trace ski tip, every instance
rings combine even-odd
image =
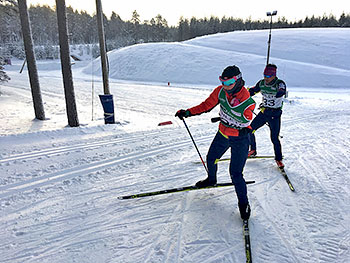
[[[253,181],[246,181],[246,184],[251,184],[255,183],[254,179]]]
[[[120,196],[116,198],[120,200],[132,199],[135,197],[133,196]]]

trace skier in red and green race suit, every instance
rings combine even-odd
[[[250,96],[253,96],[258,93],[261,92],[263,98],[260,106],[260,110],[259,114],[255,117],[251,124],[252,129],[252,133],[250,135],[250,147],[249,156],[254,156],[257,154],[256,147],[256,142],[254,132],[261,127],[267,123],[270,129],[270,137],[274,147],[275,158],[276,164],[281,168],[285,167],[282,161],[282,151],[281,144],[279,138],[280,129],[281,125],[281,120],[283,101],[283,97],[286,93],[286,85],[284,81],[276,77],[277,70],[277,66],[273,64],[268,64],[264,70],[264,79],[258,81],[258,83],[253,87],[249,89]]]
[[[215,185],[217,181],[217,167],[216,160],[221,158],[226,151],[231,147],[230,176],[235,187],[237,196],[240,213],[242,219],[249,219],[250,215],[250,207],[247,194],[247,189],[245,181],[243,177],[243,169],[245,165],[248,154],[249,146],[249,134],[251,130],[250,124],[253,117],[253,111],[255,107],[255,102],[250,96],[248,91],[244,86],[245,83],[240,70],[237,66],[228,66],[224,70],[219,78],[222,84],[215,88],[206,100],[198,105],[186,110],[182,109],[178,111],[175,115],[181,119],[211,111],[215,106],[220,105],[220,120],[219,129],[215,137],[212,142],[207,155],[207,159],[208,177],[196,183],[196,186],[201,187]]]

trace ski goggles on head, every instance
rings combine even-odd
[[[265,78],[271,78],[273,76],[271,75],[264,75]]]
[[[236,76],[231,77],[233,78],[227,79],[223,79],[220,75],[219,80],[221,81],[222,85],[227,86],[229,86],[235,83],[237,80],[238,79],[242,77],[242,74],[241,73]]]

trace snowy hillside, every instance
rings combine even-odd
[[[265,62],[267,31],[247,31],[207,36],[181,43],[159,43],[138,45],[110,52],[109,57],[112,93],[115,101],[116,125],[103,125],[103,114],[97,95],[102,93],[102,84],[99,75],[99,60],[77,62],[73,67],[74,84],[80,124],[78,128],[68,128],[59,61],[38,61],[39,75],[47,121],[33,121],[34,116],[27,73],[18,73],[23,61],[15,61],[5,68],[12,80],[0,86],[0,263],[45,262],[128,262],[132,263],[157,262],[217,262],[240,263],[245,261],[242,227],[234,188],[207,189],[132,200],[119,200],[118,196],[190,185],[206,176],[202,166],[196,163],[199,159],[183,123],[173,117],[177,109],[193,106],[204,100],[219,82],[218,77],[225,66],[235,64],[239,66],[248,85],[254,85],[261,77]],[[291,29],[273,31],[271,53],[271,61],[279,66],[279,76],[286,80],[289,92],[283,108],[281,140],[287,173],[297,191],[291,192],[272,159],[248,160],[244,172],[246,180],[256,180],[248,188],[252,212],[250,224],[253,263],[282,263],[347,262],[350,257],[350,157],[350,136],[348,131],[350,120],[350,76],[350,29]],[[205,156],[218,125],[210,123],[210,118],[218,115],[218,108],[209,113],[185,119],[201,152]],[[271,155],[273,151],[269,136],[268,127],[257,130],[258,155]],[[229,182],[228,163],[223,162],[219,165],[218,182]],[[173,125],[157,126],[159,122],[172,120]],[[261,97],[256,95],[255,99],[259,104]]]
[[[266,63],[267,43],[268,30],[258,31],[239,31],[202,37],[180,43],[166,43],[142,44],[120,49],[109,53],[110,76],[116,79],[163,82],[194,84],[207,84],[216,85],[218,76],[225,67],[234,63],[240,66],[248,85],[254,85],[257,77],[261,75],[261,71]],[[281,29],[272,31],[271,56],[270,61],[278,65],[281,77],[294,87],[337,88],[342,87],[346,82],[349,87],[350,63],[350,29],[319,28],[315,29]],[[86,68],[85,72],[90,73],[92,69]],[[100,74],[101,70],[97,68],[96,73]]]

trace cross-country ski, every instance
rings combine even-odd
[[[259,156],[248,156],[247,160],[248,159],[272,159],[275,157],[271,155],[261,155]],[[221,162],[226,162],[232,160],[229,158],[220,158],[222,159],[218,159],[214,162],[218,163]],[[201,162],[199,161],[197,161],[193,163],[197,164],[201,164]]]
[[[189,191],[204,189],[217,188],[225,187],[229,186],[233,186],[233,183],[218,183],[212,186],[199,187],[195,186],[189,186],[174,188],[163,190],[158,190],[150,192],[143,193],[139,193],[128,195],[118,197],[118,199],[132,199],[144,197],[148,197],[158,195],[168,194],[173,193]],[[246,181],[246,184],[251,184],[255,183],[255,181]]]
[[[275,157],[273,156],[266,156],[262,155],[260,156],[248,156],[248,159],[272,159]],[[216,163],[223,162],[231,161],[230,160],[230,158],[222,158],[224,159],[220,159],[216,160]]]
[[[290,189],[290,190],[294,192],[295,190],[295,189],[288,177],[284,167],[278,167],[278,169],[284,178],[288,185]]]
[[[249,224],[249,220],[243,220],[243,229],[244,243],[246,259],[246,263],[252,263],[252,259],[251,244],[250,239]]]

